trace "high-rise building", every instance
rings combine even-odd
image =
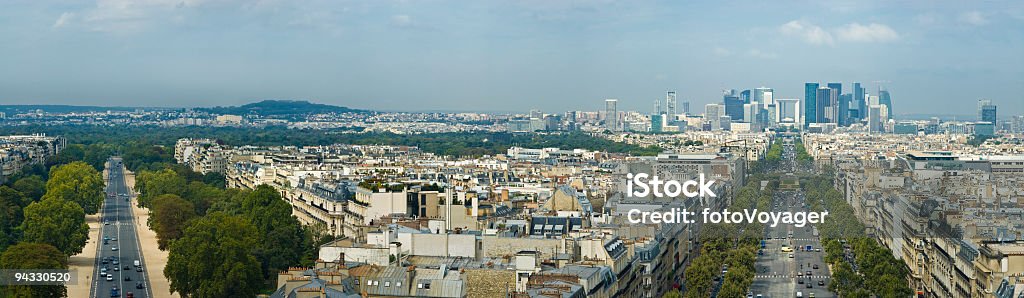
[[[884,89],[883,90],[880,86],[878,94],[878,104],[886,106],[887,115],[888,119],[892,119],[893,110],[892,103],[889,91]]]
[[[705,107],[704,118],[705,122],[710,122],[711,126],[711,130],[721,130],[721,117],[724,116],[724,106],[720,104],[707,104]]]
[[[673,117],[677,114],[676,107],[677,100],[676,93],[675,91],[668,91],[666,95],[666,109],[665,113],[673,116]]]
[[[857,109],[851,106],[853,103],[853,94],[849,93],[841,94],[839,99],[841,111],[840,112],[840,118],[842,126],[847,126],[851,124],[856,119],[852,118],[856,115]]]
[[[732,120],[737,121],[744,121],[743,103],[741,99],[737,96],[733,94],[725,94],[723,99],[723,103],[725,107],[725,114],[731,117]]]
[[[778,107],[778,123],[802,123],[801,114],[802,116],[802,111],[800,107],[800,99],[778,99],[776,100]]]
[[[987,99],[982,99],[978,101],[978,121],[992,123],[994,126],[997,122],[997,109],[996,105],[992,104],[992,101]]]
[[[617,99],[606,99],[605,120],[605,125],[606,129],[616,132],[621,130],[619,115],[617,108]]]
[[[868,107],[867,121],[868,131],[872,133],[876,133],[881,132],[882,124],[883,119],[881,113],[885,106],[879,105],[872,105]]]
[[[817,123],[834,123],[838,124],[839,108],[839,97],[837,93],[838,89],[823,86],[817,89],[816,97],[817,101],[816,118],[818,119]]]
[[[854,117],[858,120],[862,120],[865,119],[867,113],[866,112],[867,107],[865,95],[865,90],[859,82],[853,82],[853,106],[857,106],[857,117]]]
[[[751,103],[751,92],[748,88],[748,90],[744,90],[740,92],[739,96],[741,100],[742,100],[744,104],[748,104]]]
[[[803,122],[805,126],[809,125],[811,123],[818,123],[817,100],[817,90],[820,88],[818,83],[807,82],[809,83],[805,83],[805,95],[803,104],[804,113]]]
[[[773,93],[773,89],[765,87],[754,88],[752,101],[760,102],[765,107],[770,104],[774,104]]]
[[[651,131],[654,132],[662,132],[664,131],[665,123],[665,118],[666,118],[664,114],[653,114],[655,115],[651,115]]]
[[[842,83],[835,82],[827,83],[827,87],[834,90],[835,96],[834,100],[830,97],[830,103],[833,108],[832,111],[832,118],[830,118],[828,122],[837,124],[839,126],[846,126],[846,119],[849,112],[849,102],[844,102],[842,96]]]

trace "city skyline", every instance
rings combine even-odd
[[[0,56],[12,67],[0,72],[0,101],[6,104],[64,104],[134,106],[196,106],[233,105],[265,99],[300,99],[365,109],[515,111],[536,108],[547,110],[599,110],[603,98],[619,98],[621,110],[650,111],[650,102],[672,89],[695,107],[720,101],[720,89],[774,88],[776,98],[802,98],[804,82],[860,82],[870,94],[877,92],[878,81],[885,81],[900,108],[897,113],[947,114],[951,111],[969,111],[982,97],[999,103],[1002,114],[1024,114],[1024,57],[1018,53],[1024,41],[1024,4],[1013,2],[962,3],[949,1],[922,5],[879,2],[779,3],[734,2],[726,5],[647,2],[558,2],[532,1],[464,4],[454,11],[447,5],[412,2],[313,2],[295,6],[272,3],[177,1],[123,2],[106,0],[95,2],[38,3],[18,1],[0,13],[5,21]]]

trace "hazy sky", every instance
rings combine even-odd
[[[601,109],[605,98],[620,98],[620,108],[649,112],[666,90],[676,90],[696,108],[721,99],[721,89],[775,88],[777,98],[802,98],[804,81],[860,81],[874,94],[878,81],[889,81],[896,113],[974,114],[977,99],[989,98],[999,105],[1000,115],[1024,114],[1024,1],[706,1],[568,1],[546,0],[500,1],[347,1],[165,0],[31,1],[5,1],[0,13],[0,104],[65,104],[159,106],[233,105],[263,99],[301,99],[360,108],[394,110],[564,111]]]

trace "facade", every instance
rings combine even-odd
[[[805,83],[805,90],[803,103],[804,117],[803,119],[804,127],[812,123],[818,123],[819,119],[817,93],[818,95],[819,84],[817,83],[807,82],[809,83]]]
[[[622,130],[621,125],[621,121],[617,107],[618,99],[606,99],[605,102],[605,128],[611,131],[616,132]]]

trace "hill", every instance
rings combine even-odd
[[[262,116],[285,116],[332,113],[370,113],[370,111],[354,109],[338,106],[293,100],[264,100],[259,102],[251,103],[240,106],[236,106],[204,108],[197,108],[196,111],[204,111],[216,114],[232,114],[237,115],[256,114]]]

